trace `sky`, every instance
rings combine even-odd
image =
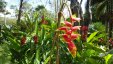
[[[25,1],[26,1],[31,4],[33,8],[37,6],[38,5],[44,5],[46,7],[44,8],[48,8],[46,9],[50,11],[51,9],[51,8],[50,4],[48,4],[50,0],[24,0]],[[10,6],[13,5],[14,5],[18,8],[19,8],[20,0],[5,0],[7,3],[6,10],[10,12],[11,14],[9,15],[15,16],[15,14],[13,13],[15,13],[14,9],[10,9]],[[51,0],[52,1],[54,0]]]
[[[23,0],[26,1],[32,5],[32,7],[36,7],[38,5],[44,5],[47,10],[51,11],[53,11],[51,10],[55,8],[51,8],[53,7],[51,6],[55,4],[49,4],[55,0]],[[7,2],[7,7],[6,8],[10,13],[11,11],[12,16],[14,14],[14,10],[12,9],[10,9],[11,4],[12,5],[16,5],[19,9],[20,0],[4,0]],[[83,2],[82,6],[83,12],[85,12],[84,5],[86,1],[87,0],[83,0]],[[67,12],[66,8],[64,12],[67,13]],[[79,1],[80,1],[81,0],[79,0]],[[51,1],[51,2],[50,3],[50,1]]]
[[[26,1],[32,5],[32,7],[36,7],[38,5],[45,5],[46,8],[49,9],[51,8],[49,4],[48,5],[49,1],[50,0],[23,0]],[[15,5],[19,7],[20,1],[21,0],[5,0],[7,3],[7,7],[5,8],[9,9],[11,5]]]

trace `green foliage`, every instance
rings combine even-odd
[[[10,64],[12,62],[10,60],[11,59],[11,54],[7,44],[4,43],[4,44],[0,44],[0,62],[1,64]],[[3,43],[3,42],[2,42]]]
[[[12,55],[11,56],[11,61],[12,63],[16,63],[25,64],[23,63],[32,64],[38,64],[42,63],[47,64],[48,62],[49,60],[50,62],[51,56],[52,58],[54,54],[52,52],[50,56],[51,49],[55,49],[50,47],[52,46],[52,40],[55,32],[56,26],[57,25],[53,22],[54,21],[49,19],[49,18],[44,19],[49,23],[47,24],[42,24],[41,22],[41,18],[37,18],[40,16],[36,13],[38,12],[34,12],[33,16],[31,16],[27,14],[26,14],[24,19],[23,19],[19,25],[20,26],[11,26],[11,29],[9,25],[9,28],[6,26],[3,27],[2,36],[5,38],[3,38],[6,42],[6,43],[8,46],[9,50],[10,50]],[[27,39],[26,44],[22,46],[21,43],[21,37],[24,35],[26,35]],[[36,44],[34,44],[33,37],[35,35],[39,36],[38,37],[38,45]]]
[[[7,3],[3,0],[0,0],[0,12],[4,12],[6,10],[4,10],[6,6]]]
[[[100,22],[96,22],[89,25],[89,30],[91,33],[95,31],[104,32],[105,32],[105,25],[104,25]]]
[[[58,37],[59,42],[53,43],[55,35],[57,29],[57,25],[56,21],[55,21],[47,16],[45,16],[45,20],[49,23],[45,24],[41,22],[42,19],[39,13],[38,12],[34,12],[32,15],[28,14],[25,14],[25,16],[21,21],[21,22],[18,26],[14,25],[10,26],[2,26],[3,30],[1,31],[2,37],[0,37],[2,43],[0,45],[1,46],[0,51],[1,51],[2,50],[2,53],[0,52],[0,61],[2,61],[4,63],[6,62],[1,60],[3,60],[4,60],[3,55],[5,53],[7,60],[10,64],[45,64],[51,63],[49,64],[55,64],[56,60],[56,56],[57,50],[56,43],[59,44],[59,54],[60,64],[95,64],[112,64],[113,60],[113,50],[109,50],[109,48],[105,43],[104,45],[100,44],[99,43],[98,39],[101,38],[105,37],[104,30],[105,26],[100,23],[95,23],[91,25],[94,27],[90,28],[90,33],[87,34],[89,34],[86,42],[82,42],[80,37],[76,40],[73,41],[75,42],[77,49],[77,55],[74,59],[68,51],[67,46],[62,40],[59,40],[62,37],[58,36]],[[21,40],[22,36],[26,36],[26,43],[23,45],[21,45]],[[34,44],[33,36],[34,36],[37,35],[38,37],[38,43],[36,44]],[[7,49],[4,48],[5,45]],[[6,51],[3,51],[2,49],[3,49]],[[105,40],[104,42],[106,43]],[[7,55],[10,54],[9,56]],[[92,30],[93,29],[95,30]]]
[[[39,10],[44,9],[46,8],[42,5],[38,5],[35,9],[37,11],[41,11]]]
[[[90,42],[98,32],[96,32],[92,33],[89,37],[88,39],[87,37],[87,42]]]
[[[107,0],[103,0],[105,1],[99,3],[97,6],[96,15],[98,19],[99,17],[107,12],[107,5],[106,7],[107,3]]]
[[[113,62],[113,54],[109,54],[104,57],[105,59],[105,64],[112,64]]]

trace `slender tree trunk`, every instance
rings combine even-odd
[[[92,18],[91,7],[90,8],[91,4],[91,0],[87,0],[86,7],[85,5],[86,11],[86,16],[85,20],[84,25],[89,26],[89,25],[91,22]]]
[[[17,25],[20,21],[22,10],[22,6],[23,0],[20,0],[20,4],[18,17],[17,23]]]
[[[113,0],[108,0],[107,8],[108,16],[109,14],[108,18],[109,16],[108,20],[109,18],[108,23],[108,32],[109,38],[112,38],[113,34],[112,36],[112,32],[113,26],[112,28],[113,22],[113,18],[112,20],[113,16],[112,16],[113,14],[112,10],[113,12]]]
[[[82,20],[84,19],[83,14],[82,7],[81,7],[83,0],[81,0],[80,4],[79,5],[80,13],[79,11],[80,17]]]
[[[113,15],[112,17],[113,13],[113,0],[110,0],[110,16],[109,29],[109,38],[112,38],[113,34],[112,36],[112,32],[113,26],[112,28],[113,22]]]
[[[112,18],[109,22],[109,38],[112,38],[112,32],[113,26],[112,28],[113,23],[113,19]]]

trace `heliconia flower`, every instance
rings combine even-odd
[[[24,35],[21,39],[21,45],[24,45],[26,42],[26,37]]]
[[[113,47],[113,40],[111,43]]]
[[[82,26],[73,26],[75,27],[71,27],[72,32],[73,31],[80,30],[80,27]]]
[[[71,41],[71,40],[67,34],[64,34],[62,35],[64,39],[66,42],[66,43]]]
[[[82,26],[81,29],[83,31],[88,31],[88,26]]]
[[[82,35],[82,40],[85,41],[86,41],[87,37],[87,35],[85,34]]]
[[[103,38],[99,38],[99,40],[98,38],[99,42],[103,42]]]
[[[41,23],[42,24],[48,24],[48,21],[46,21],[44,15],[40,18],[42,18]]]
[[[76,58],[77,50],[77,49],[74,43],[72,41],[68,43],[67,42],[69,52],[70,52],[74,59],[75,56]]]
[[[82,26],[74,26],[74,28],[72,24],[77,21],[80,21],[80,18],[73,18],[71,15],[70,20],[72,22],[64,21],[65,26],[64,27],[60,27],[59,30],[64,30],[65,32],[66,33],[62,35],[64,40],[65,40],[68,47],[69,52],[70,52],[73,57],[73,59],[76,55],[77,49],[73,41],[74,40],[77,38],[79,38],[77,37],[81,35],[78,34],[74,34],[73,32],[81,29],[79,28]]]
[[[40,23],[42,24],[48,24],[48,22],[44,20],[44,21]]]
[[[44,19],[44,14],[41,18],[41,23],[43,23],[45,18]]]
[[[69,21],[64,21],[65,25],[69,27],[72,27],[72,23],[68,22]]]
[[[75,18],[71,16],[70,17],[71,21],[74,22],[78,21],[78,22],[82,19],[78,18]]]
[[[77,34],[71,34],[71,40],[73,40],[79,37],[81,35]]]
[[[110,43],[113,41],[111,37],[109,40],[109,44]]]
[[[62,30],[67,31],[67,27],[60,27],[59,30]]]
[[[33,38],[35,44],[37,44],[38,40],[38,37],[35,35]]]
[[[72,34],[72,30],[68,30],[67,32],[66,30],[66,34],[71,35]]]

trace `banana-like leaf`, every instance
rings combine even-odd
[[[87,39],[87,42],[89,42],[95,37],[98,32],[96,32],[92,33]]]
[[[113,55],[109,54],[103,58],[105,58],[105,64],[113,64],[110,62],[113,62]]]
[[[102,14],[106,13],[107,1],[107,0],[104,1],[98,4],[97,8],[96,13],[97,18]]]

